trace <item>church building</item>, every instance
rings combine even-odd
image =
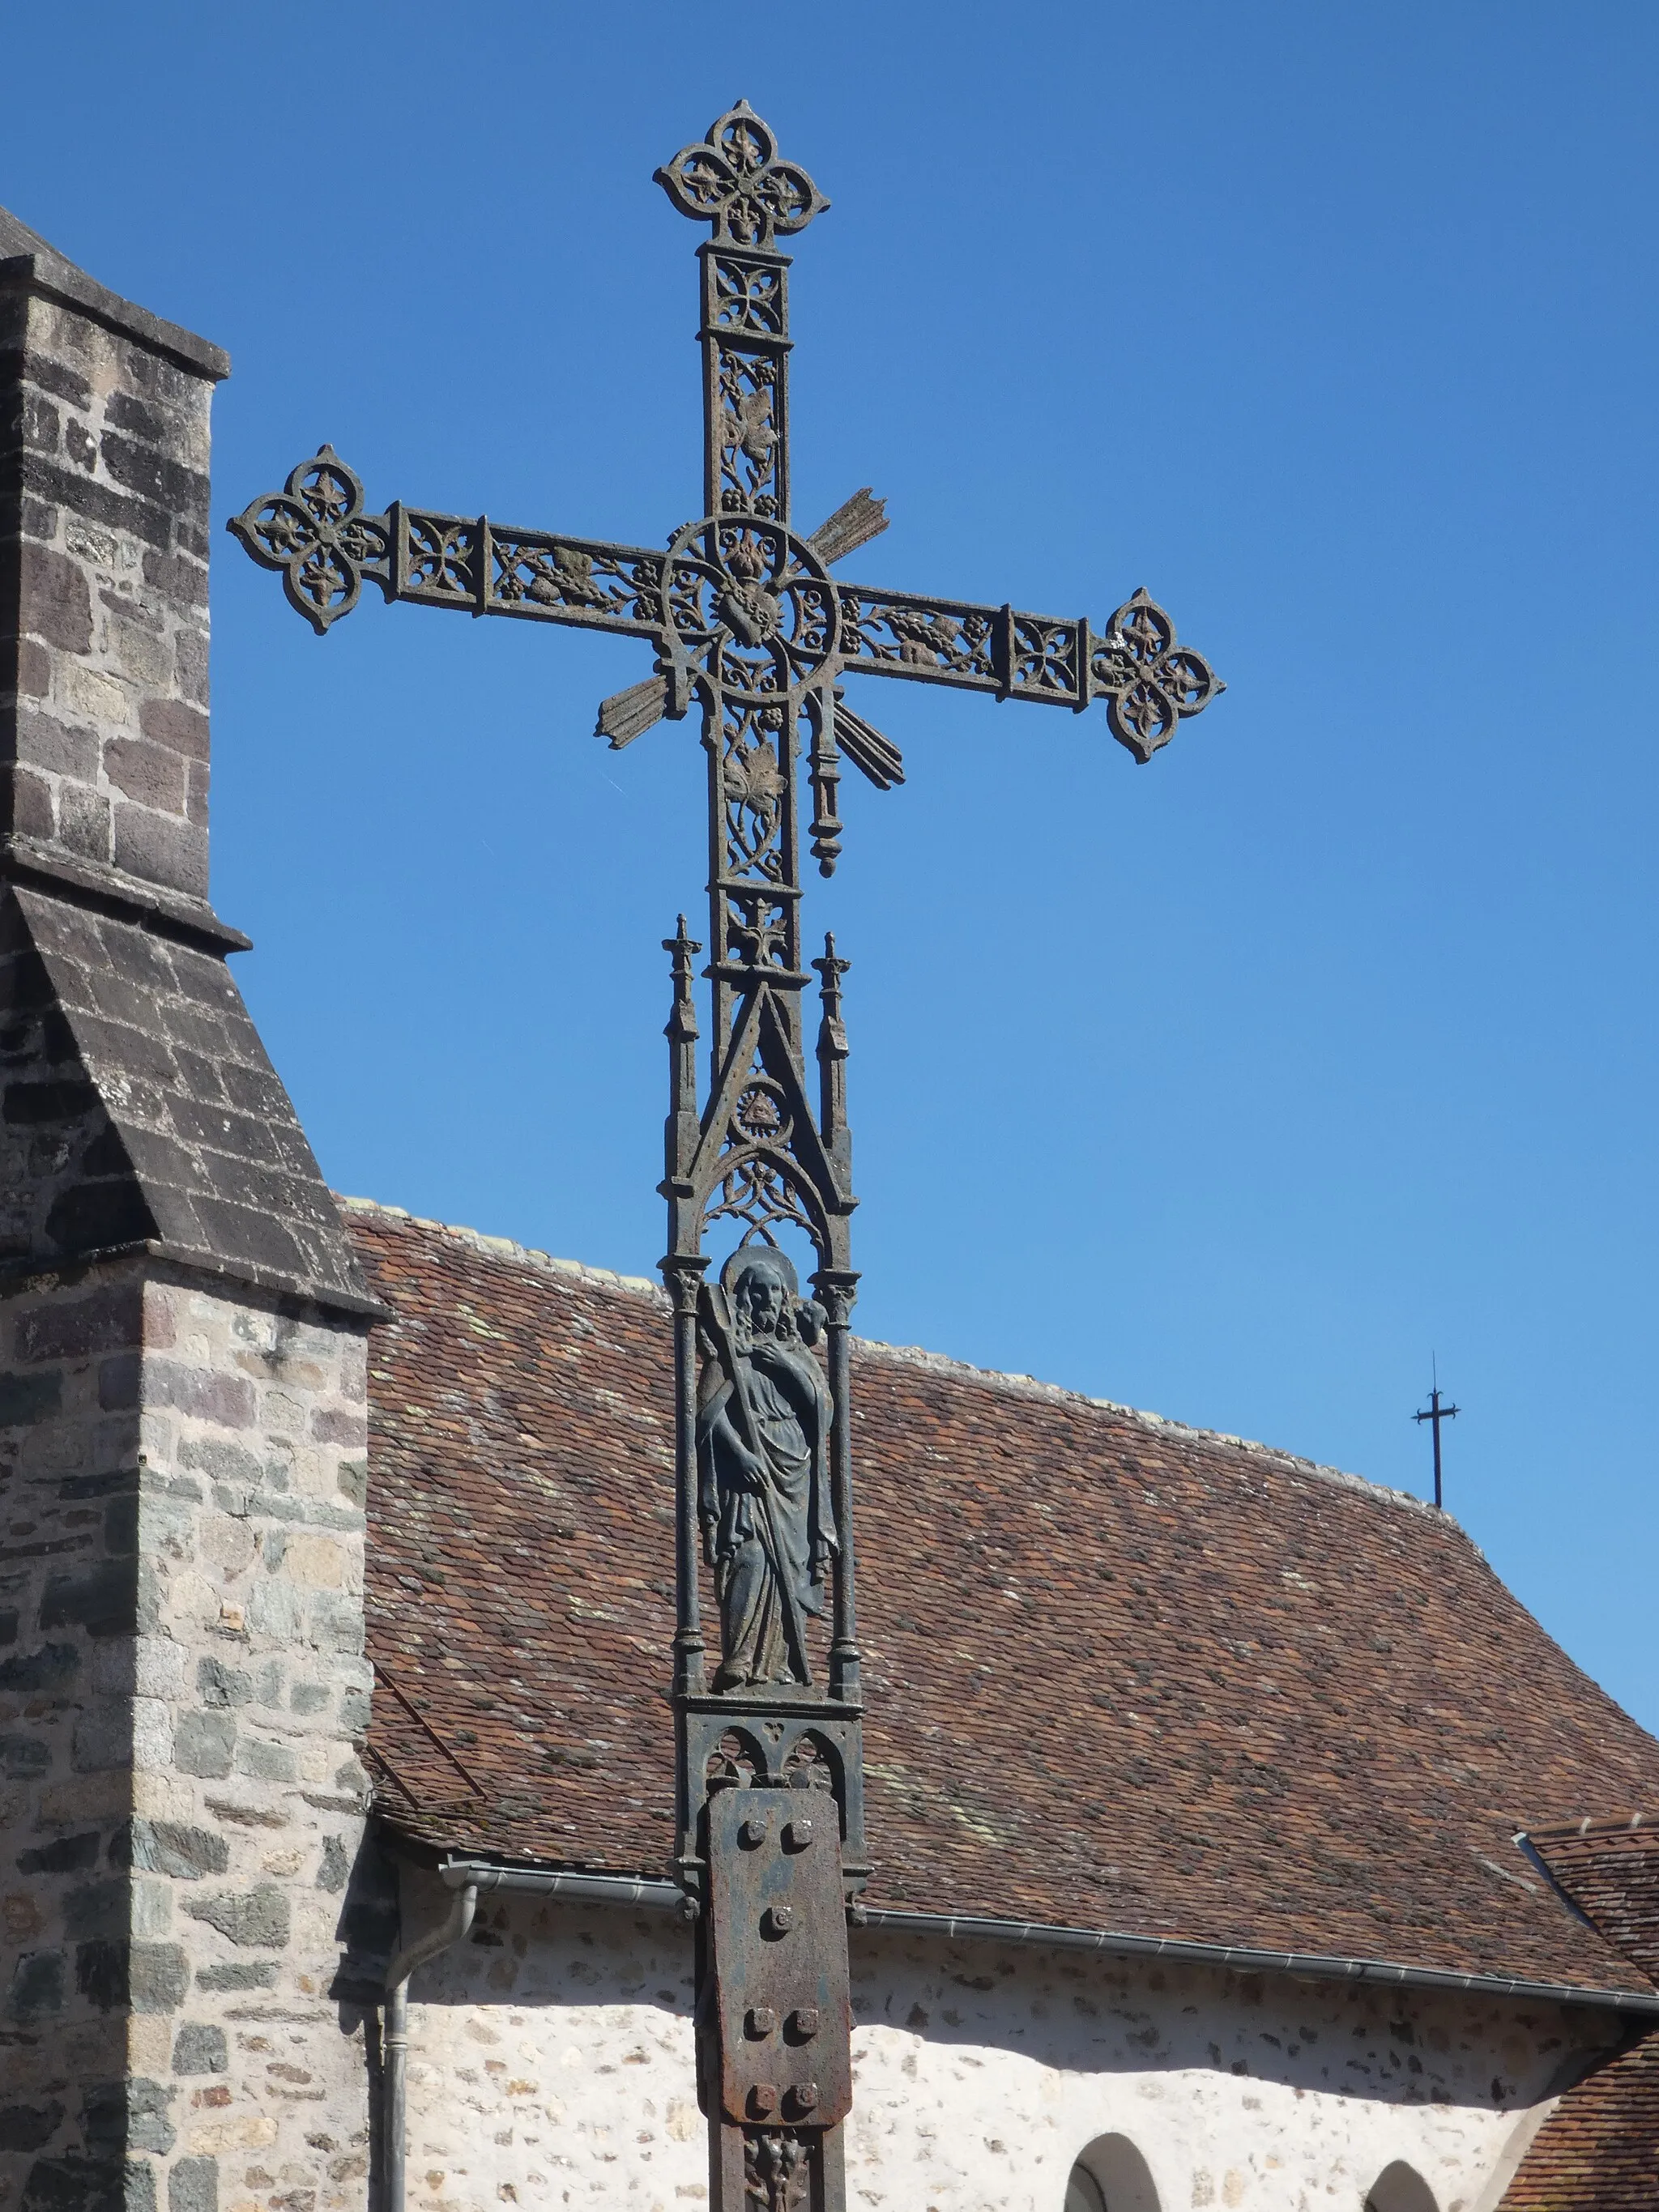
[[[227,964],[246,943],[209,900],[209,405],[230,364],[216,347],[110,292],[0,213],[0,2212],[700,2212],[712,2181],[693,2044],[696,1931],[675,1865],[675,1315],[658,1286],[328,1190]],[[920,1351],[854,1340],[851,1393],[870,1878],[847,1917],[854,2021],[845,2199],[863,2212],[1649,2212],[1659,2206],[1659,1745],[1572,1665],[1443,1511],[1291,1454]],[[834,1745],[806,1722],[728,1731],[711,1778],[738,1793],[789,1784],[797,1837],[837,1814]],[[783,2134],[748,2179],[750,2212],[811,2212]]]

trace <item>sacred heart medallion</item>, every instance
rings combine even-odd
[[[752,649],[766,644],[777,634],[781,618],[776,595],[757,581],[738,580],[731,585],[720,599],[718,607],[720,617],[739,643]]]

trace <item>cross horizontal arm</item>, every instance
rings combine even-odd
[[[512,529],[480,516],[457,516],[392,504],[384,514],[364,514],[361,481],[328,447],[290,474],[283,491],[258,499],[228,525],[258,562],[282,573],[288,599],[320,634],[356,606],[366,580],[395,599],[655,638],[661,633],[664,556],[661,552],[539,531]]]
[[[841,584],[839,648],[845,671],[941,684],[1083,711],[1093,700],[1104,699],[1113,733],[1143,763],[1170,739],[1179,720],[1197,714],[1225,688],[1200,654],[1179,644],[1170,617],[1141,589],[1113,615],[1103,632],[1093,629],[1087,618],[1054,618],[1000,607]]]

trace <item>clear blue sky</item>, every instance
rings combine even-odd
[[[808,9],[318,5],[9,5],[0,198],[106,283],[228,345],[237,371],[216,401],[216,501],[232,512],[328,438],[388,498],[659,543],[698,505],[694,230],[650,182],[653,167],[745,94],[835,202],[797,246],[796,508],[805,526],[865,482],[889,498],[892,530],[851,565],[866,579],[1103,617],[1144,581],[1229,680],[1229,694],[1144,770],[1086,720],[903,686],[862,686],[856,702],[904,746],[911,781],[890,796],[846,785],[847,859],[811,908],[848,951],[865,1330],[1053,1379],[1425,1489],[1430,1352],[1466,1412],[1448,1436],[1449,1504],[1516,1589],[1583,1665],[1650,1724],[1659,1724],[1650,1618],[1656,1558],[1655,734],[1657,12],[1649,4],[935,4]],[[237,972],[335,1186],[635,1273],[659,1255],[665,933],[702,892],[701,760],[689,722],[611,756],[589,735],[596,701],[647,672],[642,647],[366,603],[320,644],[226,538],[215,574],[215,896],[258,944]]]

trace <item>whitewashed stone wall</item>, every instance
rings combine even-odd
[[[1160,2212],[1358,2212],[1370,2185],[1396,2159],[1416,2168],[1443,2212],[1474,2212],[1506,2143],[1572,2052],[1612,2040],[1607,2021],[1577,2010],[1217,1973],[1213,1970],[899,1937],[868,1929],[853,1936],[856,2109],[849,2138],[849,2203],[869,2212],[1059,2212],[1073,2161],[1101,2136],[1127,2137],[1149,2166]],[[411,1990],[410,2212],[498,2212],[501,2204],[690,2212],[707,2200],[706,2142],[693,2081],[690,1939],[671,1916],[485,1898],[474,1938],[421,1971]],[[408,1925],[437,1920],[448,1899],[434,1881],[416,1880],[404,1893]]]
[[[33,2212],[307,2212],[364,2205],[369,2163],[362,2015],[339,1996],[342,1906],[362,1832],[367,1780],[356,1754],[368,1721],[370,1674],[362,1653],[367,1365],[361,1326],[292,1318],[275,1306],[133,1261],[69,1278],[40,1277],[0,1305],[0,2204]]]

